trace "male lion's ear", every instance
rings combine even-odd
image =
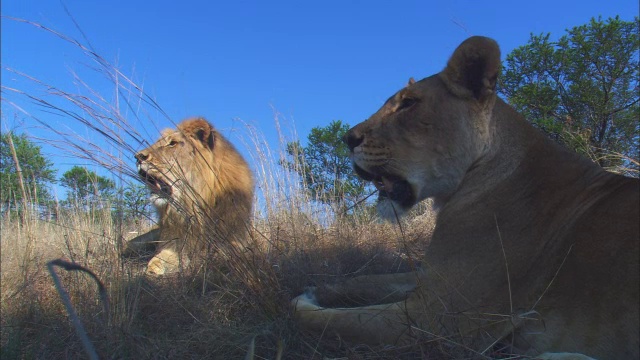
[[[500,51],[498,44],[492,39],[480,36],[475,36],[467,39],[456,49],[448,62],[446,67],[441,74],[450,90],[459,96],[472,96],[477,99],[482,101],[495,94],[496,81],[501,68]]]
[[[213,127],[203,118],[196,118],[183,122],[181,125],[183,131],[202,143],[204,145],[211,149],[215,148],[214,147],[214,143],[215,139]]]
[[[210,126],[209,128],[202,128],[197,130],[195,134],[197,139],[203,143],[206,146],[211,149],[215,148],[214,147],[214,135],[212,130]]]

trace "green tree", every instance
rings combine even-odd
[[[49,187],[52,183],[55,183],[56,172],[53,168],[53,163],[41,153],[41,147],[37,145],[24,134],[18,135],[12,132],[2,133],[0,140],[0,199],[3,209],[7,209],[14,206],[22,201],[23,196],[20,187],[19,175],[13,157],[9,141],[12,140],[20,167],[25,188],[28,197],[27,201],[34,202],[40,205],[47,205],[52,199]]]
[[[349,156],[349,150],[342,139],[351,126],[337,119],[325,127],[317,127],[313,128],[307,138],[307,146],[302,146],[299,141],[287,143],[286,151],[290,158],[281,162],[282,166],[299,174],[304,186],[309,192],[311,197],[325,204],[331,205],[339,216],[343,214],[366,198],[366,183],[354,174]]]
[[[112,201],[115,190],[115,184],[111,179],[98,175],[93,171],[81,166],[75,166],[65,172],[60,180],[60,184],[67,188],[67,198],[66,203],[73,206],[94,208],[103,206],[105,202]]]
[[[625,167],[633,172],[638,170],[639,121],[640,114],[639,93],[639,51],[640,43],[638,32],[640,23],[637,16],[633,21],[623,21],[616,17],[604,21],[600,18],[591,20],[588,24],[572,28],[556,42],[550,41],[550,34],[532,35],[527,44],[517,48],[507,55],[498,91],[506,97],[507,101],[553,139],[591,158],[603,167]]]
[[[123,190],[123,215],[126,220],[134,220],[143,217],[149,217],[150,210],[149,191],[146,185],[138,183],[128,183]]]

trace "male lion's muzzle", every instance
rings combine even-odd
[[[150,174],[139,166],[138,174],[153,193],[165,196],[170,196],[172,193],[172,187],[166,182],[161,179]]]
[[[170,196],[172,193],[172,188],[170,184],[163,180],[159,177],[152,175],[150,172],[153,167],[154,166],[147,161],[149,159],[149,155],[142,151],[135,155],[138,174],[148,187],[151,191],[153,193],[164,196]]]

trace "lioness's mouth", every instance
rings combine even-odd
[[[413,190],[409,182],[400,176],[385,172],[381,169],[374,169],[375,173],[370,172],[365,170],[356,164],[354,164],[354,170],[361,178],[367,181],[371,181],[379,192],[379,201],[387,199],[394,201],[404,208],[409,208],[416,203],[416,198]]]
[[[164,196],[168,196],[172,194],[172,189],[170,185],[161,179],[152,175],[145,171],[143,169],[139,170],[139,175],[145,182],[152,192]]]

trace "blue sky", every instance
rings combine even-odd
[[[238,119],[256,126],[274,149],[278,144],[273,116],[274,109],[283,115],[286,135],[292,133],[292,126],[301,138],[305,138],[311,128],[339,119],[353,125],[367,118],[394,92],[403,86],[410,76],[419,79],[441,70],[455,47],[469,35],[483,35],[495,38],[502,47],[503,57],[514,48],[526,43],[530,35],[550,32],[554,39],[564,34],[566,29],[587,23],[592,17],[620,15],[622,19],[629,20],[638,15],[638,0],[522,1],[268,1],[110,1],[64,0],[65,4],[93,48],[102,56],[139,82],[175,122],[187,116],[201,115],[206,117],[244,151],[235,130],[242,126]],[[39,28],[3,18],[1,28],[2,85],[38,94],[43,92],[4,68],[10,67],[62,88],[73,91],[74,85],[70,71],[84,71],[90,62],[75,48]],[[5,0],[1,2],[2,15],[31,20],[87,43],[59,1]],[[14,116],[14,110],[2,101],[2,132],[11,129],[46,138],[48,134],[23,115]],[[68,126],[82,133],[73,121],[44,112],[35,105],[3,90],[3,96],[56,127]],[[59,152],[45,145],[44,150],[60,170],[58,176],[72,165],[86,162],[60,156]],[[157,136],[157,129],[173,126],[166,118],[151,116],[144,135],[152,142]],[[113,90],[96,73],[85,78],[91,87],[107,95]]]

